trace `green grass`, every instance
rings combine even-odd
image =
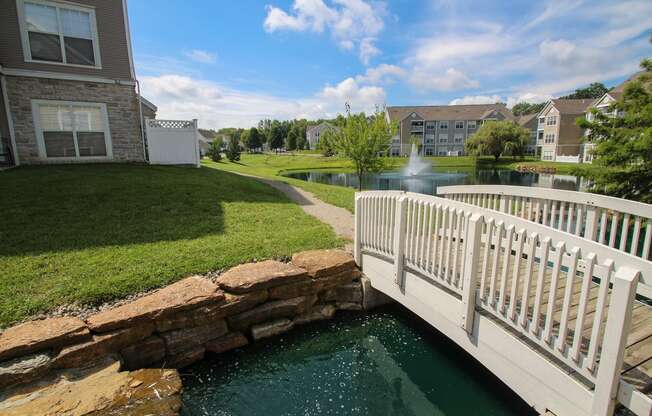
[[[215,169],[124,165],[89,165],[85,166],[27,167],[0,172],[0,211],[3,219],[0,236],[0,326],[5,326],[25,318],[69,303],[96,304],[167,284],[188,275],[224,268],[254,259],[283,257],[304,249],[337,247],[343,244],[328,226],[309,216],[279,192],[254,180]]]
[[[283,173],[294,171],[304,171],[314,169],[327,169],[340,171],[351,169],[352,165],[346,160],[334,157],[323,157],[319,155],[303,155],[293,154],[279,155],[257,154],[242,154],[240,162],[233,163],[228,161],[216,162],[204,159],[203,166],[225,171],[242,173],[282,181],[299,187],[312,193],[318,198],[333,205],[345,208],[352,212],[354,208],[354,196],[355,190],[351,188],[309,182],[283,176]]]
[[[291,153],[281,155],[261,154],[242,154],[241,161],[236,163],[232,163],[225,160],[217,163],[209,160],[204,160],[204,166],[221,170],[248,174],[282,181],[299,187],[314,194],[320,199],[326,202],[346,209],[353,212],[354,208],[354,196],[355,190],[351,188],[315,183],[287,177],[282,175],[295,171],[302,171],[319,169],[327,171],[342,171],[353,170],[350,161],[336,157],[324,157],[320,155],[311,155]],[[460,157],[426,157],[437,169],[448,168],[453,168],[457,171],[471,170],[477,168],[490,168],[515,169],[519,165],[554,166],[559,174],[576,174],[574,169],[583,169],[575,164],[548,162],[527,158],[520,160],[514,160],[510,158],[503,158],[496,163],[492,157],[479,157],[464,156]],[[407,163],[407,158],[398,158],[394,157],[384,159],[388,170],[399,169]]]

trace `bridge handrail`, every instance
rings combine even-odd
[[[476,309],[482,309],[494,316],[578,373],[595,385],[594,409],[602,409],[615,394],[618,388],[625,350],[624,340],[629,330],[636,286],[650,288],[652,280],[652,262],[578,236],[509,214],[445,198],[412,193],[374,191],[356,193],[355,257],[359,265],[363,251],[389,257],[393,261],[395,283],[400,287],[404,284],[405,268],[413,270],[461,297],[463,306],[461,326],[471,333]],[[570,315],[574,305],[578,305],[576,318]],[[595,301],[593,315],[587,308]]]
[[[508,213],[558,229],[566,231],[649,260],[652,253],[652,205],[639,202],[590,193],[532,187],[493,185],[462,185],[438,187],[437,194],[444,197]]]

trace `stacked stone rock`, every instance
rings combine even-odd
[[[221,353],[263,338],[279,334],[299,325],[318,320],[331,318],[338,309],[363,310],[363,296],[361,276],[350,254],[338,250],[322,250],[299,253],[293,256],[291,263],[268,261],[240,265],[221,275],[215,283],[201,277],[190,277],[127,304],[92,315],[85,322],[73,317],[56,318],[29,322],[8,329],[0,335],[0,388],[22,384],[69,369],[88,367],[111,358],[120,361],[122,370],[136,370],[146,368],[181,368],[202,359],[206,352]]]

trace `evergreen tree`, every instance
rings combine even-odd
[[[618,101],[613,104],[608,112],[603,113],[595,109],[590,110],[594,120],[578,119],[579,126],[589,130],[589,140],[596,145],[593,151],[594,159],[593,164],[599,168],[582,173],[594,182],[593,191],[630,199],[638,200],[647,203],[652,203],[652,60],[646,58],[641,64],[644,72],[625,86],[623,94]]]
[[[239,141],[238,141],[234,135],[229,140],[229,142],[226,151],[226,156],[229,161],[234,162],[239,161],[241,152]]]
[[[246,144],[249,150],[251,151],[259,149],[262,147],[262,138],[257,128],[253,127],[247,132],[247,139]]]

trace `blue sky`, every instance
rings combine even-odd
[[[136,68],[144,96],[159,106],[159,118],[199,119],[200,127],[248,127],[265,117],[282,119],[332,117],[344,111],[344,104],[349,101],[355,111],[372,111],[376,105],[411,105],[507,102],[510,106],[519,101],[540,102],[597,81],[613,86],[637,70],[640,59],[652,55],[652,0],[601,1],[568,0],[540,1],[393,0],[389,1],[351,0],[180,1],[158,0],[154,8],[150,0],[128,0]]]

